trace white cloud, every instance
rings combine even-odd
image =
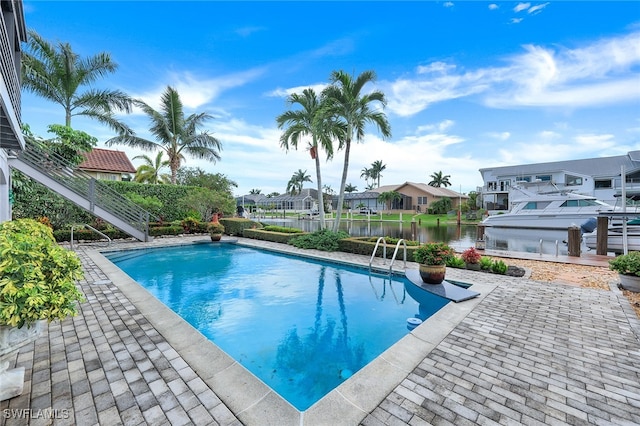
[[[494,3],[488,5],[489,10],[495,10],[499,9],[499,5],[498,5]]]
[[[531,14],[535,14],[542,11],[542,10],[551,3],[548,2],[546,3],[545,3],[530,7],[527,11],[527,13]]]
[[[270,92],[266,93],[266,96],[273,97],[280,97],[284,98],[294,93],[302,93],[305,89],[312,88],[318,96],[327,86],[327,83],[317,83],[319,84],[314,84],[306,86],[300,86],[288,88],[278,88]]]
[[[513,8],[514,12],[520,12],[524,10],[526,10],[532,5],[529,3],[519,3]]]

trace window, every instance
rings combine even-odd
[[[565,175],[565,185],[568,186],[579,186],[583,184],[583,180],[582,177],[570,175]]]
[[[421,205],[425,205],[428,204],[426,196],[418,196],[417,199],[417,204]]]
[[[551,181],[551,175],[538,175],[535,177],[537,181],[542,181],[546,182]]]
[[[502,180],[499,182],[500,186],[500,191],[504,192],[509,191],[510,185],[510,180]]]
[[[596,189],[612,188],[612,183],[611,179],[606,179],[608,180],[595,180],[594,184]]]

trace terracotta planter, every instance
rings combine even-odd
[[[219,241],[221,240],[222,234],[211,234],[210,237],[211,237],[211,241]]]
[[[633,292],[640,293],[640,277],[633,275],[618,274],[620,279],[621,285],[624,289]]]
[[[430,284],[441,284],[445,277],[446,265],[429,265],[419,264],[419,272],[423,282]]]

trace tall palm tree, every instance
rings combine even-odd
[[[323,104],[324,98],[318,97],[313,89],[307,88],[300,94],[295,93],[288,96],[287,101],[289,105],[299,105],[301,109],[287,111],[275,118],[280,129],[286,128],[280,138],[280,145],[287,151],[292,148],[297,149],[298,145],[302,138],[311,137],[310,149],[315,162],[320,225],[322,229],[325,225],[324,214],[324,204],[322,180],[321,175],[319,149],[325,151],[328,160],[332,158],[334,150],[332,139],[341,136],[344,130],[340,124],[324,113],[327,109]]]
[[[351,184],[351,183],[347,183],[345,187],[345,192],[350,193],[355,192],[357,191],[357,187]]]
[[[442,171],[438,171],[430,175],[432,179],[428,184],[429,186],[438,187],[446,187],[451,186],[451,184],[449,180],[450,176],[451,175],[443,175]]]
[[[72,116],[81,115],[93,118],[120,133],[131,132],[129,128],[114,117],[114,111],[130,112],[132,104],[131,98],[120,90],[93,89],[89,88],[83,92],[79,89],[89,86],[97,80],[115,71],[117,66],[108,53],[103,52],[93,56],[83,58],[74,52],[68,43],[53,45],[31,30],[29,34],[28,44],[22,55],[22,88],[62,106],[65,112],[65,125],[70,128]]]
[[[253,195],[257,195],[261,194],[262,190],[260,189],[251,189],[249,192],[249,194]]]
[[[169,183],[170,179],[167,174],[161,174],[161,169],[169,165],[169,160],[162,160],[163,151],[159,151],[154,161],[146,155],[139,155],[132,158],[135,159],[142,159],[145,163],[141,165],[137,168],[134,180],[140,183],[148,183],[152,184]]]
[[[176,184],[177,172],[184,158],[184,154],[188,154],[199,159],[203,159],[214,162],[220,159],[219,151],[222,149],[220,141],[206,131],[200,132],[199,129],[204,123],[213,118],[209,113],[195,113],[185,117],[183,106],[178,93],[175,89],[169,86],[161,96],[161,109],[157,111],[141,100],[134,100],[134,104],[150,117],[151,123],[150,132],[156,138],[156,142],[136,136],[134,132],[124,133],[105,142],[107,146],[119,144],[146,150],[160,149],[167,153],[171,175],[171,183]]]
[[[339,228],[344,199],[346,180],[348,175],[350,150],[352,141],[361,142],[364,138],[366,124],[375,124],[384,139],[391,136],[390,125],[384,113],[373,106],[379,103],[382,107],[386,106],[386,98],[381,91],[375,90],[368,93],[361,93],[367,83],[375,81],[376,75],[374,71],[365,71],[355,78],[342,70],[332,72],[330,79],[331,84],[322,93],[327,97],[330,110],[333,115],[343,122],[346,127],[346,133],[341,141],[345,151],[345,155],[335,222],[332,229],[336,232]]]
[[[373,180],[377,180],[377,186],[380,187],[380,184],[381,172],[385,170],[386,169],[386,165],[382,164],[382,160],[377,160],[372,163],[370,171],[370,175]]]
[[[305,181],[306,182],[312,182],[310,175],[307,174],[307,170],[303,170],[299,169],[298,171],[293,174],[287,186],[287,191],[293,195],[301,193]]]
[[[360,177],[365,179],[365,183],[368,187],[369,183],[369,179],[371,178],[371,169],[366,167],[364,167],[362,168]]]

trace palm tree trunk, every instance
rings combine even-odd
[[[333,226],[333,231],[336,232],[338,231],[341,219],[342,207],[344,199],[345,189],[348,171],[349,166],[350,144],[351,140],[348,137],[345,144],[345,156],[340,188],[338,203],[336,213],[336,217]]]
[[[318,205],[320,225],[320,229],[325,229],[324,208],[324,202],[323,197],[321,176],[319,156],[316,152],[315,159],[316,173],[318,196]],[[314,147],[316,147],[317,152],[317,145],[314,140]]]

